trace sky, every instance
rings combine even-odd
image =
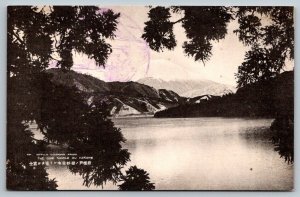
[[[107,81],[135,81],[145,77],[151,77],[161,79],[168,81],[175,80],[210,80],[225,84],[236,86],[235,72],[237,73],[238,66],[242,63],[246,52],[249,48],[245,47],[238,39],[237,35],[232,32],[237,29],[238,25],[237,21],[233,21],[228,24],[228,33],[223,40],[217,42],[213,42],[212,55],[210,59],[204,65],[202,61],[195,61],[192,57],[188,57],[183,51],[182,45],[187,39],[180,23],[174,25],[174,33],[177,41],[177,45],[174,50],[165,50],[162,52],[156,52],[150,49],[147,43],[141,37],[143,33],[144,23],[149,20],[147,15],[149,8],[145,7],[130,6],[122,7],[105,7],[111,9],[115,12],[120,12],[121,15],[119,19],[118,29],[115,33],[117,37],[113,40],[108,41],[112,46],[113,51],[108,60],[105,69],[98,67],[94,61],[89,59],[85,55],[79,54],[74,54],[74,63],[73,70],[82,73],[89,74],[102,80]],[[170,21],[177,21],[181,16],[179,15],[173,15]],[[288,62],[287,71],[293,68],[293,62]]]

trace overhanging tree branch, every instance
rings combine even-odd
[[[176,21],[170,23],[172,24],[175,24],[180,22],[186,19],[184,18],[182,18]]]

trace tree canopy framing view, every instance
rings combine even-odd
[[[61,150],[65,153],[76,153],[80,156],[89,156],[93,158],[90,166],[77,165],[68,167],[69,172],[80,176],[84,187],[103,187],[110,181],[121,190],[129,191],[136,190],[154,190],[157,184],[150,181],[151,174],[133,164],[126,165],[131,162],[132,155],[124,145],[127,141],[121,129],[117,127],[111,117],[111,112],[124,109],[146,111],[151,107],[161,109],[153,114],[154,118],[205,117],[265,117],[274,119],[270,129],[274,149],[287,163],[292,165],[294,161],[294,116],[293,71],[284,74],[286,61],[294,61],[294,7],[248,6],[193,6],[147,7],[148,18],[140,36],[152,50],[160,53],[165,50],[174,50],[178,44],[173,26],[181,25],[187,38],[182,46],[184,54],[205,65],[213,56],[213,43],[225,39],[228,34],[228,24],[233,21],[237,21],[239,27],[233,31],[237,36],[240,42],[248,48],[243,61],[235,74],[237,85],[237,93],[230,93],[219,96],[204,95],[207,99],[200,97],[190,98],[179,96],[176,92],[163,89],[157,89],[137,82],[104,82],[87,75],[81,75],[73,71],[75,53],[84,54],[100,68],[108,69],[107,61],[113,51],[111,41],[115,39],[122,14],[110,9],[93,6],[8,6],[7,27],[7,157],[6,162],[7,190],[56,190],[59,186],[58,180],[50,178],[46,165],[34,167],[29,163],[38,160],[37,153],[47,153],[53,149]],[[42,140],[37,140],[31,128],[34,124],[43,136]],[[89,88],[82,87],[76,84],[79,77]],[[175,15],[181,17],[173,21]],[[49,65],[55,65],[55,70]]]

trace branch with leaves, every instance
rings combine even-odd
[[[180,23],[184,29],[187,39],[183,44],[184,51],[187,55],[192,57],[197,61],[207,62],[212,55],[211,51],[213,46],[212,42],[218,41],[225,38],[228,31],[228,22],[235,20],[239,23],[239,28],[233,31],[244,45],[251,47],[251,50],[246,53],[245,60],[239,67],[239,71],[236,75],[238,80],[238,87],[239,87],[275,76],[281,72],[285,65],[285,60],[294,58],[294,30],[293,7],[263,7],[255,6],[235,7],[213,6],[206,7],[188,6],[158,7],[150,7],[148,15],[149,21],[145,22],[144,34],[142,36],[149,44],[150,48],[156,51],[163,51],[164,48],[171,50],[175,48],[177,44],[173,30],[175,24]],[[180,14],[181,18],[176,21],[171,21],[172,15]],[[264,53],[260,55],[254,55],[252,54]]]

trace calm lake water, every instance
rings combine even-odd
[[[123,147],[128,149],[131,154],[131,160],[127,165],[126,169],[130,166],[134,165],[147,171],[150,175],[151,180],[155,185],[157,190],[253,190],[289,190],[293,188],[293,165],[289,165],[274,151],[274,147],[269,139],[260,135],[270,127],[272,120],[268,119],[215,118],[182,118],[158,119],[157,118],[122,118],[114,119],[116,126],[121,128],[124,135],[127,140]],[[71,174],[65,167],[50,167],[48,171],[51,178],[55,177],[59,185],[58,189],[102,189],[93,187],[87,188],[82,185],[83,179],[78,175]],[[104,189],[117,189],[117,186],[107,183]]]

